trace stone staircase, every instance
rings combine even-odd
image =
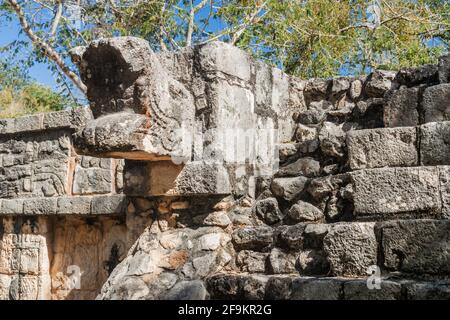
[[[339,300],[366,299],[450,299],[450,213],[449,209],[450,119],[450,56],[443,56],[438,65],[429,65],[397,72],[375,71],[367,77],[355,78],[313,79],[304,83],[303,92],[307,109],[295,117],[296,131],[291,141],[280,145],[280,168],[273,178],[258,180],[254,213],[266,224],[258,227],[247,226],[233,231],[232,241],[237,253],[236,264],[238,272],[213,275],[206,280],[206,286],[212,298],[225,299],[316,299]]]

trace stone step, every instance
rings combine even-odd
[[[122,195],[96,195],[92,196],[69,196],[38,198],[26,198],[4,199],[0,199],[0,216],[5,215],[19,215],[30,216],[53,215],[120,215],[125,213],[126,205],[126,196]]]
[[[348,148],[349,165],[352,170],[369,168],[392,167],[427,165],[445,165],[450,164],[450,121],[434,122],[415,127],[405,127],[387,128],[356,130],[348,132],[346,141]]]
[[[354,215],[357,217],[370,216],[375,218],[383,216],[394,217],[401,214],[415,216],[442,217],[446,218],[450,217],[450,206],[449,208],[450,197],[449,188],[447,183],[450,178],[450,166],[423,166],[419,167],[389,168],[366,169],[350,172],[353,188]]]
[[[450,299],[450,280],[421,281],[412,279],[378,278],[374,284],[366,278],[307,277],[299,277],[295,275],[276,276],[243,274],[218,274],[204,280],[211,299],[260,299],[283,300],[420,300],[425,299],[446,300]]]
[[[241,272],[249,272],[273,274],[286,274],[296,272],[303,276],[331,275],[335,276],[354,277],[367,275],[368,269],[378,266],[384,271],[406,274],[450,275],[450,266],[448,262],[450,258],[450,220],[415,219],[413,220],[399,220],[376,222],[343,222],[330,224],[310,223],[299,223],[295,225],[272,228],[267,226],[255,227],[248,227],[237,229],[232,236],[234,248],[238,251],[236,263]]]

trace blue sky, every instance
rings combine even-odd
[[[19,23],[15,16],[14,17],[13,21],[7,23],[2,19],[0,17],[0,47],[4,46],[17,39],[29,42],[31,41],[23,34],[18,37],[21,28]],[[55,90],[58,90],[58,86],[54,76],[48,68],[48,63],[37,63],[29,69],[29,76],[36,81],[49,87]],[[215,32],[226,26],[220,21],[211,19],[208,27],[206,30],[209,32]],[[203,8],[196,16],[196,20],[199,21],[207,16],[209,12],[207,8]],[[194,0],[194,6],[201,1],[199,0]],[[29,52],[22,52],[21,54],[27,55]],[[180,7],[184,6],[180,0]],[[0,52],[0,57],[3,55]]]
[[[29,69],[29,73],[32,78],[41,83],[54,89],[56,89],[57,85],[55,80],[52,74],[48,68],[47,64],[39,63]],[[0,26],[0,47],[1,47],[17,39],[20,27],[17,20],[7,24],[3,22]],[[29,41],[24,35],[19,38],[24,40]]]

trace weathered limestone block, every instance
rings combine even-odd
[[[327,79],[309,79],[306,84],[305,87],[304,92],[305,98],[308,104],[312,101],[317,101],[326,99],[328,93],[331,88],[333,82]]]
[[[324,239],[324,250],[330,264],[332,274],[336,276],[345,276],[352,277],[365,275],[368,267],[377,263],[377,242],[374,230],[374,223],[343,223],[333,224]]]
[[[450,54],[442,56],[439,59],[438,68],[439,82],[442,83],[450,83]]]
[[[340,300],[342,293],[343,279],[335,278],[310,278],[307,277],[303,278],[295,278],[292,282],[291,287],[292,293],[290,299],[295,300]]]
[[[420,137],[420,159],[422,165],[441,165],[450,164],[450,124],[449,120],[444,122],[433,122],[425,124],[419,127]]]
[[[370,290],[367,286],[367,279],[353,280],[345,281],[343,288],[344,300],[400,300],[402,297],[402,287],[400,283],[388,280],[382,279],[380,283],[380,289],[374,289]]]
[[[430,122],[443,121],[450,120],[450,83],[441,84],[429,87],[424,90],[422,106],[424,111],[424,123]]]
[[[293,177],[300,176],[309,177],[313,177],[318,175],[320,171],[320,163],[316,160],[310,157],[303,157],[294,162],[280,168],[278,172],[276,173],[276,177]]]
[[[272,274],[290,274],[296,272],[296,255],[292,253],[282,250],[278,248],[273,248],[269,254],[268,261],[269,269]]]
[[[450,274],[450,264],[448,263],[450,258],[450,242],[449,238],[450,228],[450,220],[399,220],[380,223],[377,228],[381,234],[381,245],[384,257],[384,266],[390,270],[396,270],[404,272],[438,274]]]
[[[377,129],[357,130],[349,131],[347,135],[348,154],[350,167],[354,170],[358,169],[384,167],[413,166],[418,164],[418,154],[416,148],[416,128],[412,127],[401,127],[399,128],[389,128]]]
[[[84,194],[105,193],[110,193],[112,190],[112,176],[111,159],[97,159],[89,157],[82,157],[75,168],[72,192],[76,195]]]
[[[419,124],[419,114],[418,110],[419,100],[419,88],[415,87],[413,88],[402,88],[399,90],[394,91],[389,94],[387,98],[387,102],[384,107],[384,125],[387,127],[392,127],[415,126]]]
[[[369,169],[352,172],[350,175],[353,182],[354,192],[353,196],[354,202],[354,213],[359,216],[369,215],[383,215],[403,213],[420,212],[426,211],[429,214],[436,214],[440,213],[441,205],[441,201],[439,189],[439,172],[437,167],[410,167],[406,168],[389,168]]]

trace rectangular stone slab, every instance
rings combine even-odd
[[[387,128],[350,131],[347,136],[348,154],[350,167],[354,170],[356,169],[373,168],[389,166],[389,167],[406,166],[413,166],[418,164],[418,155],[416,147],[416,127],[398,127],[396,128]]]
[[[408,167],[404,168],[385,168],[361,170],[351,173],[351,177],[354,190],[354,211],[357,216],[372,215],[378,215],[426,211],[430,213],[440,213],[441,207],[441,201],[439,185],[439,171],[437,167]]]
[[[384,266],[390,270],[394,270],[406,272],[436,274],[450,274],[450,240],[449,236],[450,232],[450,220],[422,220],[403,220],[380,223],[377,227],[381,233],[381,242],[384,258]]]
[[[443,122],[433,122],[420,126],[420,157],[422,165],[441,165],[450,164],[450,121]]]

